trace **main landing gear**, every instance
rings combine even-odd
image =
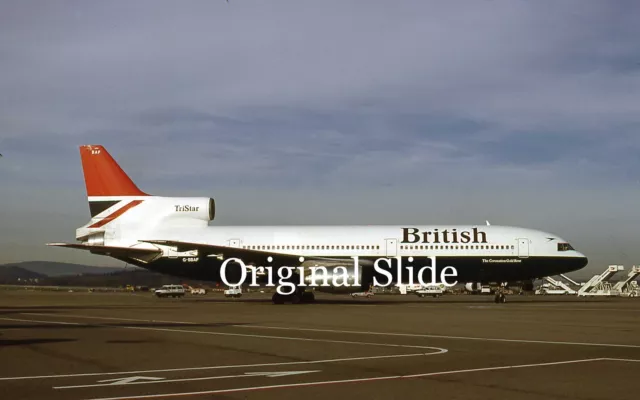
[[[315,296],[313,292],[306,292],[303,290],[298,289],[292,294],[288,295],[284,295],[277,293],[273,293],[272,300],[274,304],[284,304],[288,302],[292,304],[311,303],[315,301]]]
[[[506,303],[506,296],[502,290],[499,290],[495,292],[494,302],[498,304],[502,303]]]

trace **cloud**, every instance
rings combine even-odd
[[[616,219],[591,219],[609,206],[614,192],[637,197],[640,141],[640,52],[637,2],[509,1],[472,2],[295,1],[189,2],[189,6],[163,1],[113,2],[21,2],[3,5],[0,14],[0,92],[0,118],[1,146],[0,177],[4,189],[0,194],[5,223],[0,226],[0,245],[15,242],[16,225],[33,234],[34,244],[71,229],[55,215],[66,209],[75,227],[85,222],[86,206],[76,146],[87,143],[102,143],[145,190],[156,193],[202,195],[214,192],[228,204],[229,222],[258,222],[393,221],[411,217],[422,223],[455,221],[460,217],[482,221],[488,214],[525,225],[543,222],[584,233],[584,243],[595,243],[602,226],[624,244],[631,228],[618,225],[636,214],[634,201],[614,210]],[[264,198],[277,204],[269,217],[233,205],[253,207]],[[22,197],[31,197],[39,219],[21,204]],[[559,199],[573,212],[558,214],[558,204],[539,199]],[[49,221],[57,232],[39,232],[40,221]],[[22,250],[9,257],[13,260],[32,254]]]

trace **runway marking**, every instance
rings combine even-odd
[[[305,328],[293,327],[281,327],[254,325],[229,325],[238,328],[248,328],[302,331],[355,334],[387,336],[418,337],[443,339],[489,341],[519,343],[545,344],[566,345],[605,347],[632,348],[640,348],[640,345],[613,344],[607,343],[574,342],[558,341],[550,341],[519,339],[491,338],[460,336],[436,335],[387,332],[354,331]],[[201,333],[225,335],[236,335],[241,336],[241,334],[215,332],[193,331],[196,333]],[[66,314],[62,315],[56,315],[52,317],[61,317],[94,318],[90,316],[79,316],[71,314]],[[138,329],[163,330],[163,328],[129,327],[120,327],[119,328]],[[121,320],[136,322],[153,322],[153,320],[135,319],[123,319]],[[192,322],[181,322],[173,321],[177,324],[196,324]],[[109,318],[117,321],[120,318]],[[54,323],[50,321],[41,321],[47,323]],[[191,334],[192,331],[183,331]],[[50,316],[49,314],[36,314]],[[29,315],[26,313],[20,313],[23,315]],[[34,312],[30,315],[36,315]],[[262,337],[258,335],[253,337]],[[265,336],[271,338],[276,337]],[[304,340],[300,337],[299,340]]]
[[[415,337],[445,339],[467,340],[488,341],[504,342],[523,343],[548,344],[587,346],[612,347],[631,348],[640,348],[640,345],[615,344],[605,343],[575,342],[516,339],[492,338],[473,337],[424,334],[396,333],[392,332],[381,332],[359,331],[342,330],[320,329],[292,327],[282,327],[253,325],[232,325],[238,328],[261,329],[287,330],[300,331],[354,334],[388,336]]]
[[[118,386],[124,386],[148,384],[170,383],[194,381],[199,381],[225,379],[256,377],[279,377],[306,374],[318,372],[322,372],[319,370],[312,371],[284,371],[262,372],[247,372],[241,375],[234,375],[192,378],[170,379],[151,377],[132,377],[123,379],[100,381],[101,382],[107,382],[111,381],[111,383],[69,386],[54,387],[53,389],[70,389],[95,387]],[[145,379],[147,381],[135,381]]]
[[[121,397],[99,398],[95,398],[90,400],[114,400],[137,399],[144,399],[168,397],[178,397],[238,392],[258,390],[264,390],[284,388],[302,387],[326,385],[352,383],[366,382],[388,380],[411,379],[425,377],[478,372],[537,367],[573,364],[607,360],[614,360],[623,361],[621,359],[595,358],[593,359],[586,359],[530,364],[503,366],[469,369],[445,371],[406,375],[400,375],[340,380],[309,382],[260,386],[235,388],[193,392],[170,393]]]
[[[95,324],[83,324],[89,326],[120,329],[144,330],[164,332],[185,333],[224,336],[246,337],[285,340],[319,342],[355,345],[364,345],[388,347],[395,347],[425,349],[437,350],[436,354],[447,352],[448,350],[437,347],[410,345],[379,343],[360,342],[324,339],[302,338],[275,336],[223,332],[199,331],[181,329],[145,327],[127,326],[115,326]],[[84,325],[79,323],[74,323],[54,321],[18,320],[25,322],[41,322],[53,324],[76,325]],[[57,315],[51,317],[64,317],[64,315]],[[238,325],[229,325],[235,327]],[[1,320],[8,318],[0,318]],[[142,319],[137,322],[142,322]]]
[[[116,320],[134,322],[144,322],[163,323],[167,323],[179,325],[179,324],[192,325],[196,325],[199,323],[191,322],[174,321],[156,320],[146,320],[125,318],[113,317],[105,317],[89,316],[69,314],[57,314],[55,315],[43,313],[21,313],[21,315],[41,316],[56,317],[61,317],[82,318],[87,319],[110,320]]]
[[[52,324],[90,326],[123,329],[146,330],[177,333],[186,333],[214,335],[248,337],[269,339],[333,343],[355,345],[364,345],[386,347],[398,347],[405,348],[433,350],[432,352],[426,353],[419,353],[373,356],[318,360],[285,362],[236,365],[181,368],[133,371],[98,373],[67,374],[53,375],[32,376],[12,377],[0,377],[0,381],[36,379],[64,378],[94,376],[120,375],[162,372],[194,371],[201,370],[250,367],[295,365],[339,362],[408,357],[427,356],[448,353],[447,349],[438,347],[379,343],[359,342],[321,339],[301,338],[276,336],[243,334],[219,332],[199,331],[176,329],[144,327],[118,326],[113,326],[94,324],[89,324],[71,323],[59,321],[40,321],[24,319],[19,319],[20,322],[48,323]],[[0,318],[0,320],[15,320],[17,319]]]
[[[372,356],[317,360],[268,363],[216,366],[194,367],[165,369],[147,370],[112,372],[104,372],[71,374],[50,375],[34,376],[10,377],[0,377],[0,381],[39,379],[72,378],[82,377],[120,375],[150,373],[176,372],[197,371],[223,369],[262,367],[293,365],[320,364],[340,362],[365,360],[410,357],[426,356],[439,354],[443,354],[439,352],[437,353],[421,353],[392,355]]]
[[[2,317],[4,318],[0,318],[0,320],[12,321],[17,322],[22,322],[41,323],[50,324],[71,325],[76,325],[74,326],[83,325],[80,323],[67,322],[53,321],[48,321],[32,320],[24,319],[6,318]]]
[[[211,335],[243,337],[260,338],[284,340],[317,342],[356,345],[363,345],[389,347],[415,348],[422,349],[431,349],[438,350],[435,354],[447,352],[448,350],[442,348],[427,346],[407,345],[382,343],[360,342],[337,340],[322,339],[302,338],[276,336],[244,334],[221,332],[199,331],[180,329],[159,328],[145,327],[137,327],[124,326],[116,328],[139,330],[145,330],[165,332],[186,333]]]
[[[544,305],[512,306],[503,306],[487,305],[485,306],[467,306],[467,308],[478,309],[485,309],[498,310],[509,309],[528,310],[538,308],[542,308],[546,310],[553,311],[611,311],[634,312],[640,312],[640,309],[609,308],[571,308],[559,307],[548,305]],[[407,307],[420,308],[424,306],[409,306]]]

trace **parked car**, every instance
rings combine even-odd
[[[155,290],[154,294],[158,297],[180,297],[184,296],[186,292],[183,286],[179,285],[165,285],[160,288]]]
[[[242,290],[240,286],[231,286],[230,288],[224,291],[224,293],[225,297],[229,297],[238,298],[242,296]]]

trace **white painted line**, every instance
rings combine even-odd
[[[565,308],[551,307],[539,305],[532,305],[528,307],[519,307],[523,309],[530,308],[543,308],[546,310],[575,311],[610,311],[633,312],[640,312],[640,309],[624,308]]]
[[[116,328],[165,332],[182,333],[199,334],[221,336],[248,337],[257,338],[298,341],[314,342],[359,345],[370,346],[393,347],[436,350],[436,354],[447,352],[449,350],[437,347],[412,345],[392,344],[382,343],[362,342],[322,339],[302,338],[262,335],[244,334],[221,332],[199,331],[179,329],[144,327],[121,326]]]
[[[67,386],[55,387],[52,389],[71,389],[97,387],[116,386],[124,386],[148,384],[170,383],[196,381],[214,380],[223,379],[258,377],[277,377],[288,376],[320,372],[320,370],[313,371],[283,371],[261,372],[250,372],[240,375],[214,376],[212,377],[185,378],[166,380],[162,378],[138,377],[131,377],[134,378],[145,378],[149,380],[145,381],[138,381],[116,380],[116,382],[108,383],[85,385]]]
[[[321,339],[303,338],[287,337],[263,335],[246,334],[223,332],[199,331],[180,329],[146,327],[126,326],[113,326],[107,325],[91,324],[91,326],[120,329],[145,330],[162,332],[185,333],[224,336],[245,337],[271,339],[330,343],[357,345],[365,345],[387,347],[415,348],[420,349],[436,350],[436,353],[443,353],[448,351],[439,347],[408,345],[377,343],[360,342],[336,340]],[[38,321],[53,324],[83,325],[79,323],[73,323],[49,321]],[[29,322],[33,320],[20,320]],[[57,317],[64,317],[62,314]],[[237,325],[230,325],[236,328]]]
[[[191,322],[174,321],[156,320],[134,319],[126,318],[106,317],[90,316],[70,314],[59,314],[55,315],[43,313],[20,313],[23,315],[39,316],[58,317],[81,318],[86,319],[109,320],[121,321],[136,322],[161,323],[166,323],[179,325],[183,324],[188,325],[196,325],[199,323]]]
[[[79,323],[66,322],[52,321],[32,320],[25,319],[5,318],[0,318],[0,320],[12,321],[19,322],[28,322],[36,324],[37,323],[53,324],[66,325],[83,325]]]
[[[581,363],[597,361],[603,361],[603,358],[596,358],[594,359],[590,359],[574,360],[554,362],[540,363],[517,365],[493,367],[486,367],[482,368],[468,369],[452,371],[442,371],[438,372],[417,374],[409,375],[404,375],[403,378],[413,378],[431,376],[435,376],[453,374],[459,373],[476,372],[491,371],[509,369],[528,368],[532,367],[551,366],[560,365]]]
[[[447,353],[447,349],[429,346],[401,345],[397,344],[375,343],[332,340],[288,337],[261,335],[242,334],[218,332],[198,331],[179,329],[157,328],[147,327],[115,326],[93,325],[100,327],[123,329],[146,330],[177,333],[187,333],[226,336],[233,336],[285,340],[315,342],[387,347],[394,347],[431,350],[434,352],[424,353],[360,357],[334,359],[288,362],[222,366],[165,369],[153,370],[98,373],[70,374],[14,377],[0,377],[0,381],[59,378],[64,378],[92,376],[120,375],[158,372],[189,371],[215,369],[266,366],[310,364],[376,359],[423,356],[442,354]],[[38,322],[67,325],[86,325],[88,324],[73,323],[54,321],[39,321],[23,319],[7,319],[23,322]]]
[[[549,344],[560,345],[592,346],[607,347],[634,348],[640,348],[640,345],[617,344],[603,343],[579,342],[552,341],[517,339],[493,338],[472,337],[464,336],[454,336],[440,335],[385,332],[356,331],[346,330],[318,329],[309,328],[289,327],[264,326],[257,325],[232,325],[235,327],[253,329],[268,329],[279,330],[302,331],[316,332],[337,333],[365,335],[392,336],[426,338],[465,340],[488,341],[522,343]]]
[[[544,363],[504,366],[459,370],[445,371],[408,375],[400,375],[340,380],[311,382],[285,384],[262,386],[236,388],[194,392],[170,393],[134,396],[103,398],[95,398],[90,400],[114,400],[137,399],[145,399],[167,397],[178,397],[238,392],[257,390],[313,386],[377,381],[386,380],[409,379],[432,376],[456,374],[460,373],[481,372],[496,370],[550,366],[568,364],[584,363],[604,360],[599,357],[594,359],[586,359]]]
[[[101,380],[97,382],[102,383],[108,382],[108,385],[119,385],[130,384],[141,381],[156,381],[163,380],[166,378],[158,377],[136,376],[131,376],[129,377]]]
[[[526,310],[530,310],[538,308],[542,308],[549,311],[610,311],[633,312],[640,312],[640,309],[635,309],[627,308],[629,309],[617,308],[574,308],[560,307],[540,305],[516,306],[511,305],[509,306],[487,305],[485,306],[468,306],[465,308],[481,309],[498,310],[511,309]],[[410,307],[422,307],[420,306],[407,306]]]
[[[319,364],[353,361],[410,357],[427,356],[431,355],[442,354],[443,352],[435,353],[422,353],[391,355],[356,357],[348,358],[302,361],[285,362],[250,364],[213,366],[179,368],[148,370],[112,372],[104,372],[72,374],[33,376],[11,377],[1,377],[0,381],[40,379],[71,378],[97,376],[125,375],[132,374],[153,373],[176,372],[197,371],[223,369],[263,367],[294,365]]]

